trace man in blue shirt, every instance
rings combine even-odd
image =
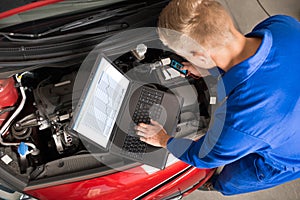
[[[142,140],[152,145],[166,148],[179,159],[187,163],[200,168],[213,168],[226,165],[213,184],[214,188],[226,195],[244,193],[269,188],[300,177],[300,61],[300,24],[296,19],[281,15],[270,17],[256,26],[251,33],[244,36],[233,26],[233,21],[221,5],[215,1],[207,0],[173,0],[161,13],[158,24],[160,37],[163,42],[180,55],[186,58],[191,64],[185,64],[185,68],[194,75],[201,76],[201,69],[215,70],[215,65],[220,73],[217,87],[219,107],[215,111],[212,124],[205,136],[197,141],[180,138],[173,138],[168,135],[160,124],[154,121],[149,124],[139,124],[136,129]]]

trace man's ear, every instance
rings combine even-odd
[[[192,56],[204,63],[207,63],[207,59],[208,59],[206,55],[202,52],[194,51],[196,52],[191,53],[194,55]]]

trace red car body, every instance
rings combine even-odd
[[[87,199],[143,199],[147,200],[158,199],[171,199],[177,197],[182,197],[187,195],[199,187],[210,178],[214,171],[210,169],[199,169],[187,165],[179,161],[165,169],[149,175],[142,167],[136,167],[125,171],[119,172],[105,176],[90,179],[82,181],[65,184],[35,189],[25,189],[24,192],[39,199],[46,199],[53,200],[62,198],[78,200]]]

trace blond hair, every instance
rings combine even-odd
[[[174,43],[177,39],[171,37],[171,33],[165,30],[172,30],[188,36],[200,44],[207,48],[215,48],[221,45],[226,45],[233,37],[231,30],[232,21],[230,16],[219,2],[212,0],[172,0],[163,10],[160,15],[158,23],[158,31],[161,39],[167,44]]]

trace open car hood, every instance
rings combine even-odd
[[[29,0],[3,0],[0,9],[0,19],[8,17],[12,15],[20,13],[31,9],[40,7],[58,2],[64,0],[45,0],[41,1]]]

